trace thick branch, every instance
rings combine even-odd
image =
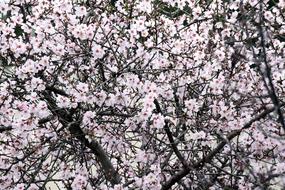
[[[265,73],[266,77],[268,80],[268,86],[266,86],[271,99],[276,109],[277,113],[279,117],[278,120],[282,126],[282,127],[285,132],[285,124],[284,117],[281,110],[280,106],[280,102],[276,94],[276,92],[273,84],[272,79],[271,69],[268,63],[268,62],[265,45],[264,33],[263,28],[262,26],[264,22],[263,9],[263,1],[261,1],[260,4],[260,9],[259,18],[260,22],[258,26],[259,32],[260,37],[261,37],[262,54],[263,61],[265,65]],[[264,80],[265,85],[267,85],[266,80]],[[268,87],[269,85],[269,89]]]
[[[5,127],[7,126],[0,126],[0,133],[5,132],[3,131],[8,131],[12,130],[12,127],[11,126]]]
[[[52,120],[53,118],[53,116],[49,116],[45,118],[39,120],[38,124],[41,125],[42,125]],[[13,129],[12,126],[0,126],[0,133],[7,131],[9,131]]]
[[[207,163],[211,162],[214,157],[222,150],[227,143],[227,142],[228,141],[224,140],[218,144],[216,148],[212,150],[209,154],[197,162],[192,165],[189,166],[189,168],[185,168],[180,171],[173,176],[164,184],[163,185],[162,190],[167,190],[171,188],[174,184],[178,182],[187,175],[188,175],[192,168],[196,169],[200,169]],[[253,118],[240,129],[235,131],[234,131],[227,136],[227,140],[230,141],[237,136],[245,129],[250,128],[253,123],[267,116],[267,115],[275,110],[275,108],[271,108],[271,109],[266,110],[260,114]],[[284,106],[284,104],[280,105],[283,106]]]
[[[56,94],[62,95],[63,96],[68,97],[68,94],[63,90],[56,88],[53,86],[48,86],[47,85],[46,90],[54,92]]]
[[[59,120],[62,125],[69,129],[70,133],[84,145],[90,149],[91,149],[94,154],[97,158],[108,181],[110,181],[112,185],[120,183],[120,177],[118,173],[113,166],[107,154],[99,143],[93,140],[89,141],[86,137],[86,136],[80,127],[81,119],[78,121],[73,121],[72,114],[74,113],[71,113],[64,109],[59,109],[56,105],[56,103],[51,94],[52,93],[45,93],[43,97],[47,100],[49,109],[50,109],[53,114],[57,116]]]
[[[178,149],[175,142],[172,134],[170,130],[168,125],[168,121],[165,121],[164,129],[166,133],[172,148],[174,152],[185,168],[188,168],[188,165],[186,161]],[[162,111],[159,104],[157,100],[155,99],[154,101],[157,111],[162,114]]]
[[[69,129],[72,135],[73,135],[82,143],[87,147],[95,154],[101,165],[103,170],[106,177],[113,185],[116,184],[120,183],[120,177],[119,175],[113,166],[107,154],[103,149],[101,145],[97,142],[93,140],[90,141],[86,138],[84,133],[80,127],[80,123],[78,122],[73,122],[69,127]]]

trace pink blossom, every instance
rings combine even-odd
[[[82,7],[76,7],[75,10],[75,14],[80,17],[85,16],[87,13],[86,7],[80,6]]]
[[[93,56],[95,59],[99,59],[103,57],[105,52],[104,51],[100,45],[94,44],[92,47],[92,52]]]

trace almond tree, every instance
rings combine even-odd
[[[30,190],[45,189],[52,185],[58,189],[117,189],[167,190],[172,189],[267,189],[285,186],[285,145],[284,132],[285,61],[284,57],[285,35],[285,0],[263,0],[139,0],[6,0],[0,2],[0,82],[0,189]]]

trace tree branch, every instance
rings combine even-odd
[[[211,162],[214,157],[222,150],[227,143],[227,141],[225,140],[224,140],[218,144],[215,149],[214,149],[206,156],[197,162],[187,168],[184,168],[173,176],[164,184],[163,185],[161,190],[167,190],[171,188],[174,184],[178,182],[187,175],[188,175],[192,168],[193,169],[200,169],[207,163]],[[265,111],[253,118],[240,129],[235,131],[234,131],[227,136],[228,141],[232,141],[231,140],[237,136],[245,129],[250,128],[253,123],[267,116],[267,115],[275,110],[275,107],[265,110]],[[284,106],[284,104],[283,104],[280,106]]]
[[[45,118],[39,120],[38,124],[41,125],[52,120],[54,117],[53,116],[49,116]],[[12,126],[0,126],[0,133],[7,131],[9,131],[13,129]]]
[[[279,121],[284,131],[285,131],[285,124],[284,117],[281,110],[280,106],[280,102],[276,94],[276,92],[273,84],[272,79],[271,69],[268,63],[267,56],[266,52],[265,45],[264,33],[262,25],[264,21],[263,12],[263,1],[260,1],[259,23],[258,26],[259,34],[261,38],[262,54],[263,61],[265,65],[265,75],[268,80],[268,87],[265,79],[264,82],[266,86],[269,94],[269,95],[276,109],[276,111],[279,117],[278,116],[278,121]]]
[[[12,127],[11,126],[5,127],[7,126],[0,126],[0,133],[7,131],[13,130],[12,129]]]
[[[176,145],[178,143],[175,143],[173,136],[169,128],[168,124],[169,124],[167,120],[165,122],[164,129],[166,133],[169,140],[171,146],[174,152],[185,168],[188,168],[188,164],[184,158],[181,153],[178,149]],[[163,114],[158,101],[157,100],[156,98],[154,101],[154,103],[158,112],[162,114]]]
[[[44,97],[48,103],[48,106],[52,113],[57,116],[61,124],[68,129],[73,136],[92,151],[99,161],[107,180],[113,185],[120,183],[120,177],[118,173],[115,169],[110,160],[107,154],[103,149],[101,145],[96,141],[93,140],[89,141],[86,137],[86,136],[80,127],[81,121],[81,119],[74,121],[72,115],[73,115],[72,111],[71,113],[66,110],[58,108],[55,101],[52,97],[51,93],[46,93],[45,92]]]

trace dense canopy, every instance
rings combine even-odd
[[[284,114],[285,92],[285,0],[116,0],[6,0],[0,2],[0,165],[0,188],[20,190],[53,189],[70,189],[74,190],[89,189],[111,190],[130,189],[155,190],[222,189],[267,189],[285,186],[285,125]]]

